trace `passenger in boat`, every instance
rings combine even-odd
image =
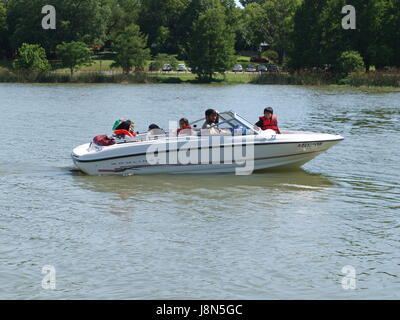
[[[134,131],[134,122],[130,120],[124,120],[126,119],[122,120],[120,124],[115,128],[114,132],[114,136],[118,137],[116,138],[135,137],[136,135],[136,133]]]
[[[180,128],[177,130],[177,134],[179,134],[184,130],[190,130],[192,129],[190,125],[189,126],[189,122],[188,119],[184,118],[182,118],[179,120],[179,124]]]
[[[165,131],[157,125],[156,124],[152,124],[150,125],[149,125],[148,129],[148,133],[146,134],[151,135],[164,135],[165,133]]]
[[[278,135],[279,134],[281,133],[278,127],[278,123],[276,115],[272,114],[274,113],[272,107],[268,107],[264,109],[264,116],[260,117],[260,119],[255,125],[264,130],[270,129],[275,131]]]
[[[112,131],[115,131],[120,124],[125,121],[129,119],[123,118],[119,118],[121,119],[116,120],[113,126]]]
[[[205,121],[202,127],[202,129],[209,129],[214,126],[218,124],[219,120],[219,116],[217,111],[213,109],[207,109],[205,113]]]
[[[150,126],[149,124],[148,131],[150,131],[154,129],[160,129],[160,127],[159,126],[155,124],[151,124]]]

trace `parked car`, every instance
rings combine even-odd
[[[267,71],[267,67],[264,65],[258,65],[257,68],[257,72],[266,72]]]
[[[256,72],[257,70],[255,66],[249,66],[246,68],[246,72]]]
[[[180,72],[186,72],[187,70],[186,65],[184,64],[178,64],[177,71]]]
[[[269,65],[267,69],[268,71],[269,72],[279,72],[279,67],[276,65]]]
[[[172,68],[170,64],[164,64],[162,70],[162,71],[167,72],[173,71],[172,70]]]
[[[233,67],[233,72],[243,72],[243,68],[242,65],[238,64]]]
[[[257,63],[267,63],[270,62],[266,59],[255,57],[251,57],[250,62]]]

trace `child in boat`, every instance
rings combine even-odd
[[[189,124],[189,123],[188,119],[184,118],[182,118],[179,120],[179,124],[180,128],[177,130],[177,134],[178,134],[182,133],[180,132],[184,130],[190,130],[190,132],[192,128],[191,127]]]
[[[274,115],[274,110],[270,107],[268,107],[264,109],[264,116],[260,117],[260,119],[255,125],[264,130],[270,129],[275,131],[278,135],[279,134],[281,133],[278,126],[278,121],[276,115]]]

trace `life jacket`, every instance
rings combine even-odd
[[[136,136],[136,133],[133,133],[123,129],[119,129],[114,131],[114,135],[118,136],[122,136],[123,134],[123,136],[134,137]]]
[[[191,126],[187,125],[185,126],[184,126],[181,128],[177,130],[177,134],[178,134],[183,130],[188,129],[192,129]]]
[[[264,130],[270,129],[275,130],[279,135],[280,131],[278,125],[277,117],[274,115],[273,114],[271,120],[264,116],[260,117],[260,121],[262,121],[261,129]]]

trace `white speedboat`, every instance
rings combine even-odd
[[[263,131],[232,111],[219,113],[219,123],[210,129],[199,129],[205,118],[191,123],[192,130],[185,130],[177,135],[175,130],[165,132],[161,130],[140,134],[133,138],[121,139],[116,139],[114,145],[102,146],[93,142],[84,144],[75,148],[72,153],[72,158],[76,166],[85,173],[91,175],[121,174],[190,173],[223,173],[230,172],[240,174],[249,174],[256,170],[281,167],[300,167],[342,140],[342,136],[329,134],[292,131],[283,131],[280,135],[271,130]]]

